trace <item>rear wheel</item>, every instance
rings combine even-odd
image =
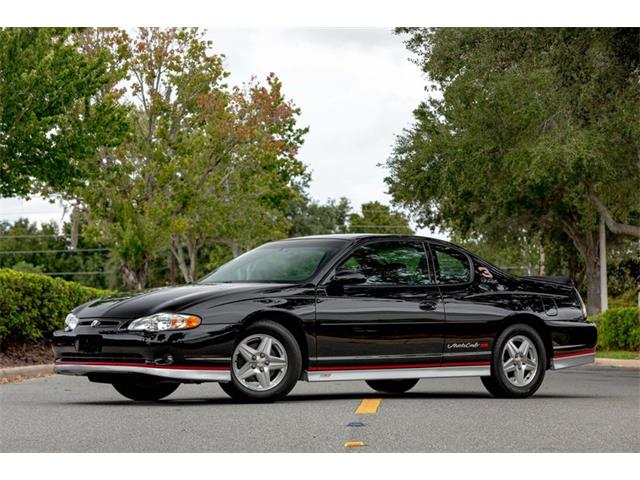
[[[179,383],[164,383],[153,381],[147,382],[132,382],[112,383],[113,387],[122,395],[132,400],[139,401],[156,401],[166,397],[172,393],[179,387]]]
[[[483,385],[493,396],[505,398],[523,398],[533,395],[541,385],[546,371],[546,353],[543,341],[538,333],[531,326],[524,324],[516,324],[506,328],[498,337],[492,357],[491,370],[491,377],[481,377]]]
[[[258,321],[247,328],[240,334],[233,353],[231,365],[231,383],[220,383],[221,389],[235,400],[249,402],[269,402],[278,400],[287,395],[297,382],[300,376],[302,365],[302,356],[300,347],[292,333],[280,324],[270,321]]]
[[[417,383],[419,379],[399,379],[395,380],[369,380],[365,382],[373,389],[380,392],[387,393],[403,393],[409,390],[414,387]]]

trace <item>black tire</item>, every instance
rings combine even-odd
[[[535,329],[528,325],[524,324],[515,324],[508,327],[500,333],[494,345],[491,363],[491,377],[481,377],[482,383],[491,395],[500,398],[525,398],[534,394],[542,384],[545,374],[547,366],[547,353],[542,339]],[[510,381],[503,367],[503,356],[505,347],[510,340],[522,337],[530,341],[535,347],[537,355],[537,369],[526,385],[522,386],[518,386]]]
[[[164,382],[151,381],[147,382],[125,382],[112,384],[115,389],[122,395],[132,400],[139,401],[157,401],[168,396],[172,393],[179,387],[180,383],[172,383]]]
[[[279,341],[285,349],[287,357],[287,368],[283,378],[274,388],[264,391],[255,391],[244,386],[236,377],[233,365],[231,365],[231,382],[220,384],[221,389],[233,399],[240,402],[272,402],[282,399],[293,389],[300,377],[302,368],[302,355],[300,346],[291,332],[281,325],[273,321],[261,320],[250,325],[240,333],[234,346],[234,353],[238,344],[248,337],[258,334],[267,334]]]
[[[404,393],[411,389],[418,383],[418,379],[396,379],[392,380],[367,380],[366,383],[373,389],[379,392],[388,393]]]

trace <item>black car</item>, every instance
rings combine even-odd
[[[597,333],[595,326],[587,321],[584,304],[569,279],[557,277],[514,277],[449,242],[414,236],[354,234],[305,237],[268,243],[226,263],[194,285],[156,289],[134,294],[104,298],[79,306],[66,318],[64,331],[54,332],[55,370],[59,374],[84,375],[94,382],[110,383],[123,395],[134,400],[157,400],[168,396],[182,383],[218,382],[223,390],[236,400],[269,401],[284,397],[300,379],[308,382],[363,380],[376,391],[399,393],[411,389],[421,377],[480,377],[488,392],[499,397],[529,397],[540,387],[547,369],[560,369],[594,362]]]

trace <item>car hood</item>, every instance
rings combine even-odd
[[[80,318],[94,318],[98,317],[130,319],[165,311],[170,312],[177,312],[182,311],[190,306],[206,301],[212,306],[233,301],[239,298],[247,298],[275,291],[280,291],[286,285],[247,283],[224,283],[226,284],[196,285],[191,285],[153,289],[140,292],[122,294],[105,297],[88,302],[74,310],[74,314]]]

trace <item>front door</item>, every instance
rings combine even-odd
[[[316,309],[317,357],[313,370],[339,370],[377,368],[406,368],[438,365],[442,354],[445,317],[441,297],[430,268],[427,251],[422,242],[403,240],[377,240],[358,246],[333,271],[357,271],[363,273],[367,282],[354,285],[335,286],[330,281],[332,274],[318,287]]]

